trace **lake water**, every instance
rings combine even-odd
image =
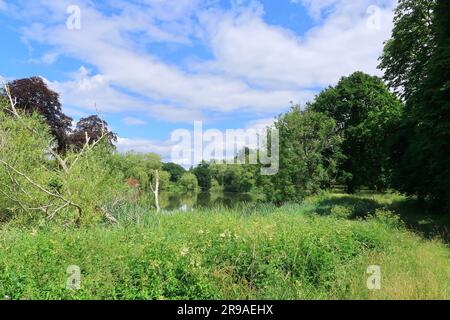
[[[194,209],[201,208],[224,207],[230,208],[239,204],[246,203],[250,203],[258,201],[258,197],[250,194],[228,193],[194,193],[186,194],[166,193],[164,192],[160,194],[160,205],[163,210],[172,211],[177,210],[190,211]]]

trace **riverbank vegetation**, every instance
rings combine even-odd
[[[119,225],[71,229],[51,227],[3,230],[0,234],[0,296],[15,299],[450,299],[449,269],[450,257],[448,248],[438,239],[425,240],[418,234],[412,233],[386,206],[394,199],[405,200],[398,196],[390,199],[384,196],[363,197],[339,195],[324,195],[308,199],[304,204],[240,206],[234,209],[218,208],[191,213],[175,212],[169,215],[149,214],[147,210],[139,210],[115,212]],[[66,269],[70,264],[79,266],[82,274],[81,289],[73,291],[66,289],[67,276]],[[366,282],[368,278],[367,269],[371,265],[381,265],[381,290],[368,290]],[[348,219],[355,214],[361,215],[367,210],[373,212],[369,216]]]

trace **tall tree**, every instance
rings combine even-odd
[[[360,187],[364,186],[376,189],[383,189],[387,187],[389,171],[388,166],[388,158],[386,154],[386,141],[401,117],[403,105],[388,89],[380,78],[360,72],[356,72],[348,77],[343,77],[335,87],[330,87],[319,94],[316,98],[308,107],[317,112],[323,112],[335,120],[339,133],[344,139],[342,148],[345,159],[340,166],[340,181],[346,185],[348,193],[353,193]]]
[[[446,0],[438,0],[435,7],[432,31],[433,33],[432,54],[426,65],[422,82],[414,93],[407,100],[403,123],[398,132],[396,138],[393,142],[393,150],[395,169],[394,182],[396,187],[402,191],[431,201],[431,203],[441,208],[450,206],[450,75],[450,2]]]
[[[437,0],[400,0],[395,12],[394,27],[391,39],[385,43],[384,52],[380,59],[380,63],[379,68],[385,71],[384,79],[394,91],[405,100],[417,91],[425,78],[426,67],[434,48],[432,23],[433,25],[433,11]]]
[[[12,81],[8,84],[12,97],[17,100],[17,108],[29,113],[33,113],[35,112],[43,116],[51,129],[51,132],[58,144],[58,148],[60,151],[65,149],[67,142],[67,135],[70,131],[72,124],[72,119],[63,113],[58,93],[55,92],[48,88],[47,84],[39,77],[33,77],[29,78]]]
[[[336,132],[336,122],[325,114],[310,110],[302,111],[299,106],[294,106],[291,111],[283,115],[276,121],[275,125],[280,134],[280,152],[279,156],[280,168],[278,174],[261,178],[264,192],[268,200],[278,203],[286,201],[293,201],[302,200],[305,196],[316,193],[332,184],[336,176],[337,166],[341,158],[340,148],[342,140]]]

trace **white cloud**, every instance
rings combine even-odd
[[[153,140],[145,139],[138,139],[120,138],[119,136],[116,146],[120,152],[126,152],[133,151],[143,153],[155,153],[161,156],[163,160],[169,159],[171,154],[172,146],[170,142],[157,141]]]
[[[300,0],[294,1],[306,7],[310,15],[319,20],[306,34],[297,34],[292,30],[269,24],[264,19],[264,9],[257,1],[234,1],[231,9],[225,10],[215,6],[216,1],[188,0],[167,1],[155,0],[102,2],[101,6],[110,7],[112,14],[101,13],[89,0],[78,0],[82,11],[81,30],[70,31],[65,28],[66,8],[72,2],[68,0],[52,1],[25,1],[26,8],[16,12],[22,12],[24,21],[28,24],[23,30],[24,39],[30,43],[36,42],[52,46],[40,60],[50,64],[60,57],[68,56],[78,59],[96,71],[89,71],[83,66],[67,81],[48,81],[51,87],[61,93],[64,104],[73,109],[93,110],[97,108],[104,112],[116,112],[137,111],[160,120],[175,122],[191,122],[195,120],[207,120],[211,114],[252,112],[262,118],[284,111],[290,102],[303,103],[311,99],[319,88],[335,83],[340,77],[359,70],[374,74],[380,74],[376,67],[384,42],[390,35],[392,27],[392,9],[396,0]],[[171,43],[188,47],[199,41],[212,51],[213,59],[202,61],[184,67],[161,60],[151,46],[157,42]],[[380,31],[367,27],[367,7],[374,4],[380,5]],[[139,140],[138,148],[143,148],[149,141]],[[130,140],[122,140],[122,145],[131,144]]]
[[[126,117],[123,119],[123,123],[127,124],[125,125],[136,126],[140,126],[147,125],[147,122],[141,119],[136,118],[132,117]]]
[[[94,100],[105,99],[102,108],[128,110],[125,108],[134,108],[133,104],[128,103],[130,99],[115,90],[116,86],[125,88],[130,92],[138,94],[159,104],[163,101],[169,101],[171,107],[183,108],[188,110],[230,112],[244,109],[250,112],[254,110],[270,113],[282,111],[290,100],[303,101],[312,98],[312,92],[300,89],[270,88],[257,88],[238,78],[209,72],[201,73],[188,73],[172,65],[168,65],[149,53],[139,50],[139,43],[126,36],[128,31],[139,32],[147,29],[140,12],[130,5],[117,17],[107,17],[90,7],[82,7],[82,29],[78,31],[70,31],[62,26],[45,26],[41,24],[35,24],[30,28],[24,29],[27,39],[52,44],[60,54],[73,56],[95,66],[100,74],[84,80],[92,83],[88,90],[81,88],[79,82],[70,81],[63,83],[54,83],[55,87],[60,90],[64,99],[70,104],[78,104],[85,108],[94,104]],[[57,12],[61,12],[62,4],[55,5],[51,2],[45,4]],[[182,7],[181,12],[186,9]]]
[[[317,20],[321,18],[324,10],[328,9],[337,3],[342,0],[290,0],[292,4],[293,3],[297,4],[301,4],[307,8],[310,16]]]
[[[136,109],[143,108],[144,104],[139,100],[119,91],[111,86],[111,82],[107,76],[99,74],[91,76],[89,70],[82,66],[79,70],[72,75],[72,80],[62,82],[46,80],[48,84],[52,89],[61,94],[62,103],[66,105],[79,107],[85,110],[105,112],[118,112],[129,109]]]
[[[312,29],[302,37],[295,35],[292,31],[267,24],[262,17],[248,12],[242,13],[238,15],[226,14],[221,18],[213,21],[220,21],[211,35],[210,39],[216,59],[200,67],[218,70],[260,85],[303,89],[311,87],[322,87],[335,83],[340,77],[359,70],[374,74],[381,74],[377,69],[378,58],[382,51],[384,41],[389,38],[392,28],[392,7],[380,8],[380,30],[371,29],[367,25],[368,16],[367,7],[374,1],[365,0],[348,2],[344,0],[339,0],[335,12],[328,16],[322,24]]]
[[[248,122],[245,128],[248,129],[252,129],[258,131],[258,132],[266,129],[269,127],[273,127],[275,123],[276,118],[266,118],[262,119],[259,119]]]

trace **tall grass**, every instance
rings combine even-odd
[[[280,207],[265,205],[249,205],[234,209],[219,208],[198,212],[153,214],[132,206],[124,206],[115,214],[121,224],[117,226],[103,226],[87,229],[64,229],[49,227],[33,230],[12,228],[0,231],[0,296],[15,299],[450,299],[450,249],[439,240],[425,240],[408,230],[394,217],[387,212],[378,210],[375,215],[364,219],[345,220],[339,214],[315,215],[313,208],[320,209],[316,200],[302,205],[293,204]],[[368,265],[380,265],[382,273],[382,290],[371,291],[366,287]],[[82,271],[81,290],[66,290],[67,277],[66,270],[69,265],[78,265]]]

